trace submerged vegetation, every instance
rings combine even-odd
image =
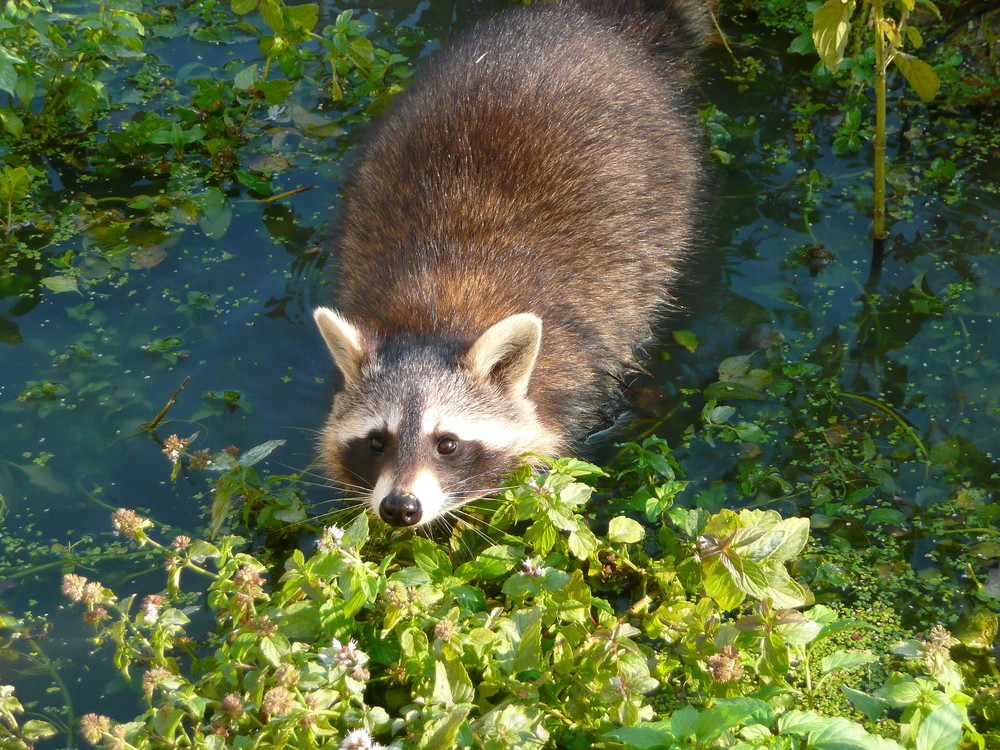
[[[0,502],[2,563],[0,741],[2,747],[213,748],[723,748],[959,750],[1000,746],[1000,506],[999,351],[992,337],[1000,275],[997,104],[997,18],[989,3],[754,0],[726,5],[721,24],[728,49],[700,112],[733,223],[719,232],[718,269],[703,269],[705,297],[635,387],[636,415],[601,461],[559,460],[541,477],[522,473],[498,499],[477,504],[428,537],[388,530],[351,506],[334,506],[310,469],[282,471],[277,459],[305,464],[310,446],[269,437],[290,423],[289,393],[314,392],[321,358],[277,364],[291,353],[227,334],[255,326],[279,341],[300,331],[296,309],[308,305],[330,198],[359,124],[380,110],[408,76],[425,34],[368,16],[272,0],[73,4],[20,0],[4,5],[0,22],[0,347]],[[887,150],[886,253],[870,256],[866,218],[878,206],[881,150]],[[132,463],[138,479],[108,468]],[[300,423],[317,427],[307,401]],[[280,247],[277,260],[250,245]],[[279,282],[240,281],[255,272]]]

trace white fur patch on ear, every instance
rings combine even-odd
[[[314,310],[314,318],[336,364],[348,382],[357,384],[361,377],[361,364],[364,354],[364,348],[361,334],[357,328],[335,311],[324,307],[319,307]]]
[[[530,313],[521,313],[507,317],[489,328],[474,342],[467,355],[467,361],[474,374],[482,380],[494,382],[512,396],[523,397],[526,393],[540,348],[542,333],[542,321],[537,315]]]

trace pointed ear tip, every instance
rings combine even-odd
[[[346,329],[352,331],[356,331],[356,326],[348,320],[335,309],[324,307],[316,307],[313,312],[313,316],[315,321],[320,328],[327,328],[331,327],[337,329],[342,330]]]
[[[504,320],[506,321],[499,321],[520,324],[532,324],[540,328],[541,328],[543,324],[542,318],[533,312],[515,313]]]

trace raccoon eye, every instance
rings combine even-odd
[[[369,441],[370,450],[374,453],[380,453],[384,452],[385,448],[385,443],[384,439],[378,436],[372,436]]]
[[[437,450],[440,455],[448,455],[453,453],[457,450],[458,444],[456,440],[452,438],[445,437],[440,439],[437,444]]]

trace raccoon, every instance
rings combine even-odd
[[[320,454],[330,478],[362,495],[373,513],[395,527],[413,527],[435,522],[470,501],[496,492],[526,454],[555,456],[572,451],[600,421],[619,393],[619,381],[670,295],[695,238],[701,176],[698,139],[685,100],[693,54],[712,36],[709,0],[554,0],[487,19],[435,58],[393,103],[368,136],[347,188],[339,244],[338,309],[316,308],[314,317],[343,379],[321,437]]]

